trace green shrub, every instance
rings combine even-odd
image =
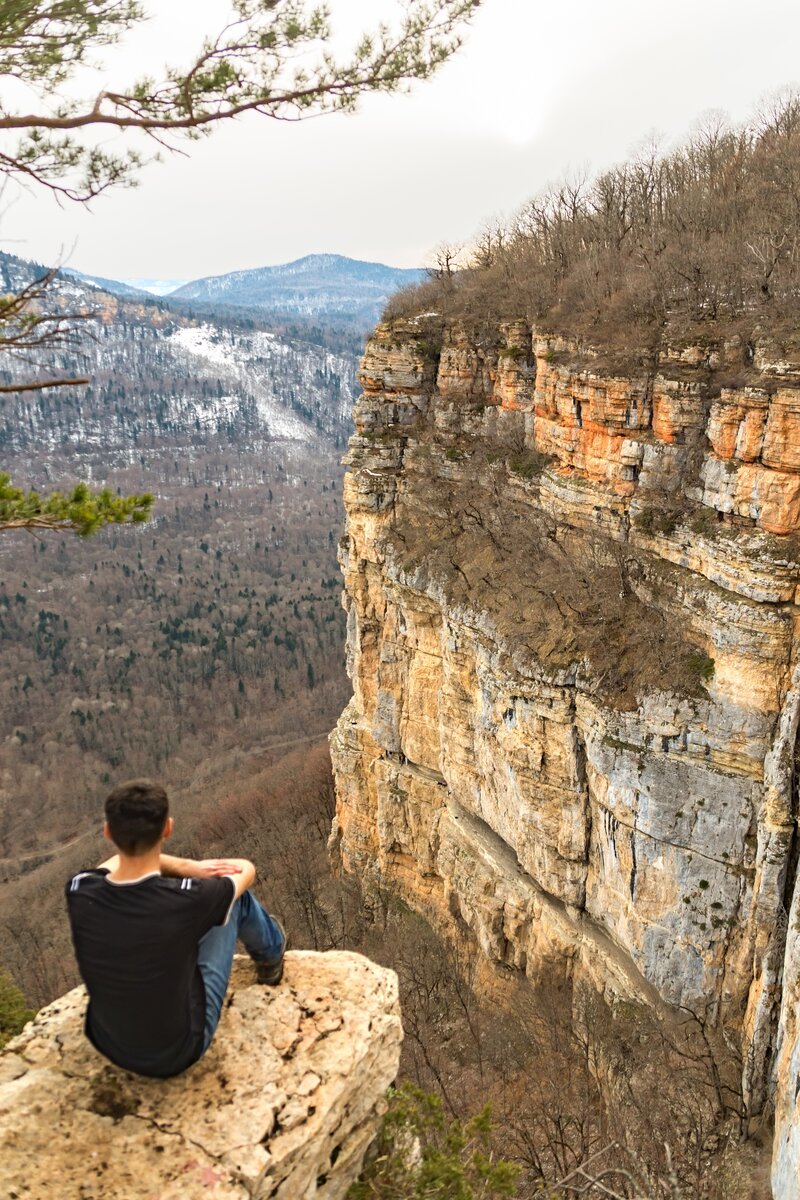
[[[437,364],[441,356],[442,347],[440,342],[428,339],[417,342],[417,351],[424,362],[428,364]]]
[[[491,1115],[489,1105],[467,1123],[446,1120],[441,1100],[405,1082],[396,1090],[389,1090],[389,1106],[378,1136],[359,1179],[348,1191],[347,1200],[486,1200],[517,1195],[518,1168],[505,1160],[493,1158],[490,1147]]]
[[[652,508],[643,508],[635,517],[633,523],[636,529],[648,535],[652,535],[654,531],[654,519],[655,513]]]
[[[0,967],[0,1049],[4,1046],[9,1040],[22,1030],[25,1024],[35,1015],[33,1010],[27,1007],[26,1001],[23,993],[13,982],[6,972]]]
[[[693,651],[688,655],[687,662],[688,668],[692,675],[698,679],[707,682],[713,678],[715,670],[715,661],[709,656],[701,651]]]
[[[697,510],[692,516],[689,524],[692,531],[698,534],[709,536],[713,534],[719,530],[719,520],[716,510],[704,507]]]
[[[765,547],[767,552],[779,559],[794,564],[800,564],[800,534],[796,533],[778,535],[772,534],[767,537]]]
[[[658,534],[672,534],[680,522],[681,516],[680,510],[676,508],[657,509],[646,507],[641,510],[634,519],[634,528],[649,535]]]
[[[510,472],[526,480],[534,478],[542,472],[549,460],[547,456],[535,451],[528,451],[523,453],[516,454],[509,458],[508,467]]]

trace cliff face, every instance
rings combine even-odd
[[[773,344],[677,346],[635,369],[513,323],[480,340],[454,328],[441,333],[422,319],[378,327],[364,358],[345,488],[349,527],[342,548],[354,696],[331,739],[339,794],[335,833],[345,868],[390,882],[441,922],[460,914],[492,960],[536,976],[547,962],[565,962],[614,994],[691,1008],[741,1039],[747,1111],[758,1114],[770,1098],[794,877],[800,675],[798,628],[800,530],[800,364]],[[779,1063],[779,1139],[796,1046],[790,1001],[785,997]]]
[[[57,1194],[63,1200],[193,1200],[202,1197],[302,1200],[344,1198],[377,1131],[386,1092],[398,1069],[401,1032],[395,974],[353,953],[289,953],[283,984],[274,990],[253,984],[253,969],[245,959],[235,967],[229,1000],[215,1041],[200,1063],[172,1081],[147,1080],[112,1067],[83,1037],[84,991],[80,987],[41,1011],[32,1024],[0,1054],[0,1190],[4,1196],[44,1200]]]

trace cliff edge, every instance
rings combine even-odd
[[[796,351],[764,337],[752,346],[736,339],[676,344],[622,363],[597,347],[538,332],[521,320],[471,330],[429,314],[379,325],[364,355],[345,485],[348,526],[341,548],[354,696],[331,739],[338,799],[333,840],[347,869],[389,884],[441,926],[459,917],[468,925],[489,960],[535,979],[546,964],[589,978],[605,995],[689,1010],[740,1048],[744,1125],[778,1113],[776,1196],[795,1195],[798,1148],[790,1133],[797,1040],[792,1019],[798,932],[789,919],[796,887],[800,684],[800,363]]]
[[[395,974],[353,953],[288,953],[284,981],[276,990],[257,986],[248,960],[237,960],[221,1027],[206,1057],[182,1075],[167,1081],[148,1080],[113,1067],[88,1044],[82,1031],[86,992],[80,987],[46,1007],[0,1055],[0,1192],[15,1200],[45,1200],[56,1192],[62,1200],[192,1200],[213,1195],[215,1200],[341,1198],[358,1174],[365,1150],[377,1131],[386,1090],[397,1072],[402,1035]]]

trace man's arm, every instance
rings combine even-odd
[[[236,899],[252,886],[256,876],[255,866],[248,860],[228,858],[224,859],[198,860],[184,859],[162,854],[160,858],[161,874],[179,877],[200,878],[231,877],[234,885]]]
[[[159,864],[162,875],[179,878],[208,878],[229,876],[233,879],[236,899],[253,885],[256,875],[255,866],[248,860],[228,858],[224,859],[196,860],[161,854]],[[119,866],[119,856],[115,854],[100,864],[98,869],[106,869],[113,873]]]
[[[176,878],[201,877],[196,869],[200,864],[190,859],[170,855],[162,853],[159,859],[159,866],[162,875]]]

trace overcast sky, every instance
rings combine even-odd
[[[251,117],[220,127],[210,139],[186,147],[188,154],[145,168],[138,189],[111,191],[86,208],[59,205],[48,195],[23,194],[4,211],[0,234],[3,249],[47,263],[59,259],[87,272],[117,278],[146,277],[185,279],[291,260],[308,253],[328,251],[407,267],[428,261],[436,244],[468,240],[488,217],[510,213],[547,182],[571,170],[601,168],[621,158],[653,131],[677,141],[704,110],[723,109],[737,119],[746,118],[764,94],[800,81],[800,4],[789,0],[619,0],[485,0],[460,52],[433,81],[415,86],[412,94],[368,98],[354,116],[332,116],[292,125]],[[119,50],[110,70],[117,81],[155,70],[164,59],[183,63],[202,32],[215,30],[226,5],[219,0],[152,0],[146,7],[160,14]],[[335,25],[346,35],[396,10],[394,0],[330,0]]]

